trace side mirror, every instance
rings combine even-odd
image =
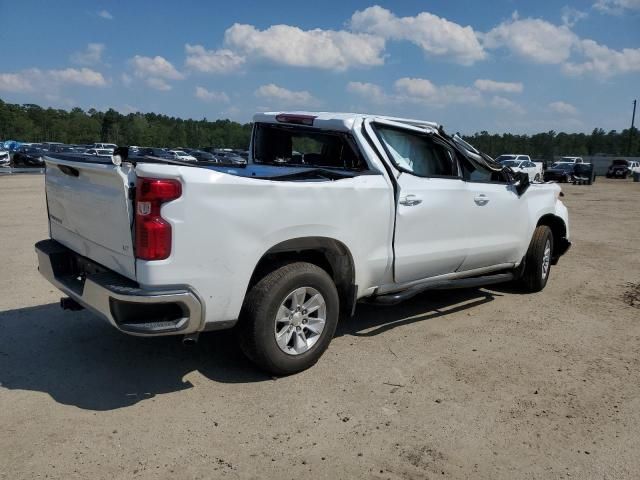
[[[513,178],[513,184],[516,191],[519,196],[523,195],[529,187],[530,185],[529,175],[525,172],[515,172]]]

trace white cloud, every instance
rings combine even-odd
[[[612,14],[617,15],[623,14],[625,10],[640,10],[640,0],[599,0],[592,6],[596,9],[604,13]]]
[[[169,91],[173,87],[164,80],[160,78],[154,77],[150,77],[145,79],[145,83],[150,87],[156,90],[161,91]]]
[[[523,90],[523,84],[520,82],[501,82],[488,79],[477,79],[474,83],[474,85],[478,90],[490,92],[518,93],[521,93]]]
[[[568,6],[564,6],[561,11],[561,18],[563,25],[564,25],[570,28],[574,26],[577,22],[584,19],[588,17],[588,13]]]
[[[482,93],[474,88],[454,85],[436,85],[427,79],[403,77],[395,81],[393,93],[385,93],[384,89],[378,85],[370,83],[353,82],[347,83],[347,90],[365,99],[375,103],[402,104],[421,104],[436,107],[441,107],[452,104],[479,105],[483,103]]]
[[[255,96],[277,102],[285,106],[306,106],[308,107],[317,105],[320,103],[309,91],[293,91],[276,85],[272,83],[270,84],[260,86],[255,92]]]
[[[447,85],[437,86],[427,79],[405,77],[397,80],[394,84],[394,88],[397,93],[397,98],[402,101],[409,102],[421,102],[431,106],[437,106],[441,107],[451,104],[481,104],[483,100],[480,92],[473,88],[454,85]]]
[[[506,48],[516,55],[537,63],[550,64],[559,64],[565,62],[570,56],[572,47],[579,38],[566,25],[558,26],[541,19],[519,19],[516,13],[511,20],[505,21],[483,35],[483,47],[491,49]]]
[[[548,107],[552,112],[557,113],[562,115],[573,116],[577,115],[579,113],[577,108],[570,104],[562,101],[557,101],[548,104]]]
[[[76,52],[71,55],[70,60],[74,63],[81,65],[95,65],[101,63],[103,54],[105,50],[105,45],[100,43],[89,43],[84,51]]]
[[[136,76],[141,78],[150,77],[162,78],[170,80],[178,80],[185,77],[177,71],[173,65],[163,57],[159,56],[151,57],[136,55],[130,61]]]
[[[203,87],[197,86],[195,90],[195,96],[200,99],[206,102],[218,102],[227,103],[230,101],[228,95],[223,92],[210,91]]]
[[[497,109],[506,110],[518,114],[524,114],[525,112],[523,107],[517,103],[509,99],[499,96],[495,96],[490,100],[489,105]]]
[[[30,75],[26,72],[20,73],[0,73],[0,91],[19,93],[32,91],[34,88],[29,78]]]
[[[382,88],[378,85],[372,83],[360,82],[349,82],[347,85],[347,91],[354,93],[367,99],[375,103],[383,103],[388,99]]]
[[[133,69],[134,76],[143,80],[150,87],[159,91],[167,91],[173,89],[167,80],[179,80],[184,79],[184,75],[175,69],[173,65],[163,57],[159,56],[151,57],[137,55],[128,61]],[[125,83],[129,82],[130,78],[121,77]]]
[[[56,70],[42,70],[33,68],[14,73],[0,73],[0,91],[19,92],[38,92],[53,95],[52,91],[56,91],[63,86],[76,85],[91,87],[104,87],[108,85],[107,81],[101,73],[88,68],[83,68],[79,69],[71,68]]]
[[[263,30],[258,30],[253,25],[236,24],[225,31],[225,43],[227,47],[248,57],[252,57],[290,66],[338,70],[344,70],[348,68],[382,65],[385,61],[382,55],[385,45],[384,39],[372,35],[320,29],[304,30],[297,27],[285,25],[275,25]]]
[[[245,56],[237,55],[229,49],[207,50],[202,45],[195,45],[185,44],[185,51],[187,55],[185,64],[192,69],[208,73],[229,73],[235,71],[245,63],[246,59]]]
[[[107,20],[113,20],[114,18],[112,14],[108,11],[103,9],[96,14],[100,17]]]
[[[61,70],[50,70],[45,73],[45,75],[62,84],[75,84],[85,86],[102,87],[108,85],[104,77],[100,72],[87,68],[76,69],[70,68]]]
[[[579,75],[587,73],[593,74],[599,77],[605,78],[620,74],[635,72],[640,72],[640,48],[634,49],[630,49],[626,48],[620,51],[613,50],[592,40],[581,40],[577,47],[584,57],[586,61],[579,63],[575,63],[569,62],[564,65],[563,70],[570,75]]]
[[[486,55],[473,28],[469,26],[465,27],[427,12],[420,13],[413,17],[398,17],[390,11],[379,6],[373,6],[361,11],[356,11],[351,18],[350,26],[354,31],[370,33],[388,39],[409,41],[421,47],[426,54],[434,56],[447,56],[464,65],[470,65],[479,60],[485,59]]]

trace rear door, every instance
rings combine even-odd
[[[526,199],[518,195],[513,185],[499,172],[494,172],[465,160],[462,164],[466,194],[463,204],[471,206],[471,211],[466,220],[469,230],[467,239],[469,247],[465,260],[460,270],[464,271],[510,263],[519,263],[523,250],[528,243],[529,217]]]
[[[396,283],[404,283],[454,272],[460,267],[466,257],[468,226],[467,219],[471,206],[462,202],[465,192],[465,185],[459,174],[458,165],[450,149],[420,128],[414,128],[391,121],[374,123],[375,134],[393,165],[398,186],[394,243],[395,266],[394,275]]]
[[[129,198],[129,187],[135,185],[135,175],[130,165],[116,166],[111,163],[96,163],[64,160],[46,157],[46,192],[51,238],[80,254],[131,279],[135,279],[135,258],[133,248],[132,228],[134,215],[132,202]]]

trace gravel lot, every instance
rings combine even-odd
[[[140,339],[123,335],[87,312],[62,312],[58,306],[59,294],[37,273],[33,243],[47,236],[42,176],[0,177],[0,266],[0,479],[62,478],[128,479],[135,478],[350,478],[473,478],[610,479],[637,478],[640,471],[640,310],[623,301],[628,282],[640,283],[640,184],[599,178],[594,186],[564,186],[571,217],[573,248],[552,271],[550,281],[543,293],[525,296],[504,288],[428,293],[395,308],[359,306],[355,319],[343,322],[327,353],[313,369],[289,378],[273,379],[255,371],[234,346],[228,333],[208,334],[194,347],[183,347],[178,338]]]

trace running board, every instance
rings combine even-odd
[[[453,289],[464,288],[476,288],[494,284],[508,282],[514,280],[517,276],[512,272],[498,274],[456,279],[443,280],[414,286],[402,291],[377,296],[367,299],[367,303],[382,305],[394,305],[409,299],[424,291],[433,290]]]

